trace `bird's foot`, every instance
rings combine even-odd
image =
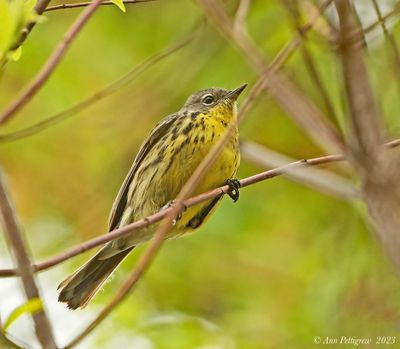
[[[236,179],[228,179],[226,182],[226,183],[229,187],[229,192],[228,190],[227,194],[235,203],[239,198],[239,189],[241,186],[240,181]]]
[[[173,221],[173,225],[177,225],[175,224],[181,219],[183,214],[187,209],[187,207],[183,204],[182,203],[182,208],[178,213],[176,217]],[[168,209],[175,206],[176,202],[175,200],[171,200],[161,208],[160,211],[167,209]]]

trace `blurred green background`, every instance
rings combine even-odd
[[[79,348],[110,348],[211,349],[312,348],[315,336],[337,338],[342,337],[371,338],[372,344],[364,347],[375,347],[376,336],[395,335],[400,329],[399,281],[364,220],[364,208],[357,203],[343,201],[280,177],[243,189],[236,205],[225,198],[213,218],[192,236],[167,242],[149,270],[131,296]],[[253,84],[257,78],[244,59],[209,22],[189,45],[154,66],[121,90],[68,119],[36,135],[13,142],[0,144],[0,159],[35,260],[42,260],[106,231],[108,214],[117,191],[141,143],[156,122],[179,109],[189,95],[200,89],[215,86],[233,88],[245,82]],[[202,18],[202,12],[192,0],[160,1],[128,6],[126,15],[113,6],[101,7],[73,44],[65,58],[40,93],[1,133],[17,130],[41,120],[91,94],[163,48],[179,40],[196,27]],[[264,95],[257,100],[241,127],[241,139],[254,141],[295,158],[306,158],[324,154],[273,100]],[[62,10],[46,13],[47,20],[36,27],[24,45],[21,59],[6,66],[0,81],[0,108],[4,108],[39,69],[80,10]],[[143,250],[143,246],[129,257],[87,310],[72,312],[56,301],[56,287],[63,278],[90,256],[89,252],[40,275],[42,290],[59,341],[64,343],[78,332],[88,318],[112,297]],[[393,65],[391,50],[378,27],[368,38],[369,55],[367,60],[376,93],[393,135],[398,134],[399,84]],[[291,21],[281,1],[253,0],[248,18],[249,31],[268,57],[274,57],[294,34]],[[314,31],[307,41],[336,109],[342,120],[344,115],[339,62],[331,47]],[[317,91],[311,81],[301,55],[297,51],[285,65],[286,72],[320,108],[324,108]],[[0,317],[4,317],[21,302],[12,298],[13,286],[1,290],[8,280],[0,279]],[[368,0],[357,0],[365,26],[377,19]],[[238,177],[243,178],[263,170],[243,159]],[[350,170],[342,165],[328,167],[353,180]],[[1,241],[2,268],[10,265],[5,243]],[[239,6],[236,0],[224,1],[231,14]],[[395,19],[390,24],[396,39],[400,39],[400,30]],[[383,11],[390,10],[396,1],[380,1]],[[9,330],[19,336],[19,322]],[[340,348],[353,348],[350,344]]]

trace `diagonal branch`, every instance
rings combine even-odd
[[[0,124],[3,124],[8,121],[28,103],[36,94],[48,79],[66,53],[72,42],[90,18],[101,3],[102,0],[94,0],[81,14],[72,25],[64,37],[38,73],[18,97],[7,106],[3,113],[0,114]]]
[[[33,272],[43,271],[55,266],[71,258],[103,244],[132,233],[162,220],[172,210],[169,208],[123,227],[89,240],[72,248],[65,252],[40,263],[33,265]],[[240,180],[240,183],[242,188],[285,174],[294,167],[314,166],[334,162],[342,161],[346,160],[346,156],[338,154],[339,155],[328,155],[305,160],[301,160],[266,171],[257,174]],[[227,193],[230,188],[226,185],[188,199],[184,201],[184,206],[191,207],[200,203],[217,197]],[[0,269],[0,277],[9,277],[17,275],[17,269]],[[400,138],[384,144],[388,149],[395,148],[400,146]]]
[[[320,191],[337,197],[346,200],[350,200],[360,197],[355,187],[344,178],[330,171],[313,169],[309,169],[297,169],[286,172],[285,176],[304,185]],[[281,166],[288,163],[294,162],[294,160],[287,156],[267,148],[264,146],[250,141],[241,142],[241,154],[244,159],[264,168],[272,168]]]
[[[34,272],[22,236],[8,193],[5,187],[4,180],[2,173],[0,171],[0,218],[5,236],[9,246],[9,249],[13,256],[17,264],[17,273],[21,278],[25,293],[28,300],[35,299],[40,299],[40,294],[33,275]],[[41,311],[33,315],[34,324],[37,337],[43,348],[48,349],[53,349],[57,348],[53,336],[50,324],[45,312],[43,308]]]

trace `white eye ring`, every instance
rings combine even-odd
[[[207,105],[211,105],[214,101],[214,96],[211,94],[207,94],[205,95],[201,98],[201,100],[202,104]]]

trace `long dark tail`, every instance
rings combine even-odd
[[[68,307],[71,309],[84,308],[103,284],[107,280],[114,270],[122,261],[133,248],[133,247],[104,258],[104,253],[109,249],[109,245],[107,245],[102,249],[83,266],[58,285],[60,292],[58,300],[61,302],[66,302]]]

